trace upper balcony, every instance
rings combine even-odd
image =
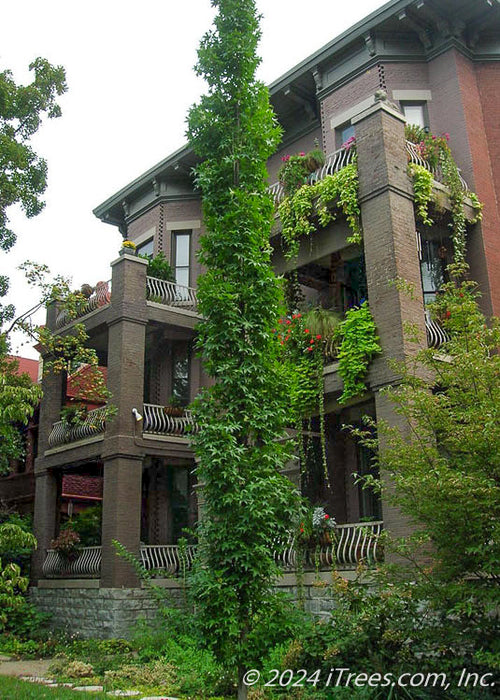
[[[157,278],[145,275],[139,286],[135,286],[128,298],[123,299],[124,303],[140,301],[140,296],[146,304],[148,321],[159,322],[190,328],[194,328],[199,316],[197,309],[196,288],[179,284],[174,281]],[[68,308],[62,308],[55,316],[55,330],[63,332],[77,322],[83,322],[89,331],[109,321],[112,315],[115,298],[113,280],[97,282],[94,287],[87,284],[82,286],[82,299],[71,312]],[[124,257],[134,259],[133,254],[126,253]]]

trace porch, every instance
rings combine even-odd
[[[383,561],[383,549],[379,542],[383,527],[382,520],[363,523],[338,524],[334,529],[331,543],[306,548],[304,552],[304,569],[309,570],[328,570],[334,568],[338,570],[353,570],[360,564],[369,567],[374,567]],[[196,545],[183,546],[167,544],[147,545],[140,543],[139,560],[143,567],[155,578],[175,577],[181,575],[191,568],[196,555]],[[100,546],[81,548],[75,557],[69,560],[53,549],[47,550],[42,572],[45,579],[100,579],[102,553]],[[276,549],[274,556],[276,562],[283,572],[293,572],[297,565],[297,548],[293,535],[285,546]]]

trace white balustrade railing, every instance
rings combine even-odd
[[[69,323],[73,320],[84,316],[99,308],[103,307],[109,304],[111,300],[111,280],[106,281],[101,281],[97,282],[92,294],[86,299],[77,304],[76,313],[72,314],[67,308],[63,308],[58,315],[56,321],[56,328],[60,328]]]
[[[307,179],[309,184],[313,184],[324,179],[326,176],[334,174],[353,161],[355,149],[351,148],[341,148],[329,155],[325,159],[325,164],[309,175]],[[283,182],[276,182],[268,187],[268,191],[273,197],[275,205],[278,205],[285,197]]]
[[[143,404],[143,433],[153,434],[177,436],[186,436],[196,431],[197,427],[189,410],[185,410],[179,411],[180,415],[175,415],[176,410],[171,407],[151,404]]]
[[[147,296],[148,300],[180,309],[196,312],[197,308],[197,302],[196,291],[194,288],[178,284],[176,282],[159,279],[147,276]]]
[[[70,425],[64,421],[59,421],[54,424],[48,439],[49,448],[55,447],[72,442],[85,439],[105,432],[106,406],[102,406],[87,413],[83,422],[77,425]]]
[[[434,180],[442,184],[445,184],[442,169],[440,166],[435,167],[431,167],[427,160],[422,155],[419,145],[409,141],[406,141],[406,148],[409,161],[423,167],[427,170],[432,173]],[[465,192],[469,191],[469,188],[466,182],[462,176],[460,171],[458,168],[458,173],[462,187]]]
[[[332,542],[308,549],[305,563],[322,568],[335,567],[339,569],[354,568],[361,562],[367,565],[372,565],[383,560],[383,551],[379,544],[379,537],[383,528],[383,521],[337,525],[332,531]],[[55,549],[48,549],[42,570],[44,578],[100,578],[102,551],[100,546],[81,547],[72,559],[64,557]],[[196,556],[197,545],[184,546],[156,544],[152,545],[140,544],[140,561],[146,570],[157,576],[174,576],[190,569]],[[297,559],[294,536],[290,535],[287,541],[277,547],[274,553],[274,559],[282,569],[295,570]]]
[[[297,558],[295,546],[295,540],[293,534],[290,534],[288,538],[285,542],[275,542],[276,549],[274,551],[274,560],[281,568],[288,569],[295,569]]]
[[[425,323],[427,335],[428,348],[438,348],[448,341],[449,339],[447,334],[437,321],[432,319],[428,310],[425,310]]]
[[[42,569],[43,576],[46,578],[56,578],[60,577],[71,578],[100,578],[101,562],[102,557],[100,546],[80,548],[73,558],[64,557],[57,551],[53,549],[48,549]]]
[[[144,568],[148,571],[153,571],[159,574],[175,575],[190,569],[196,555],[196,545],[187,545],[181,548],[177,545],[147,545],[141,544],[140,551],[141,562]]]
[[[384,553],[379,545],[379,537],[383,529],[383,521],[371,521],[373,522],[343,524],[337,525],[332,530],[332,542],[328,544],[322,544],[308,552],[310,563],[315,565],[319,562],[320,566],[335,567],[339,569],[354,568],[361,562],[369,566],[381,561]]]
[[[339,339],[334,336],[326,339],[323,348],[323,355],[325,363],[330,363],[336,361],[338,358],[338,353],[340,348]]]

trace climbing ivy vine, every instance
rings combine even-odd
[[[282,235],[286,245],[285,256],[288,260],[297,256],[301,237],[313,233],[317,227],[312,218],[316,213],[320,227],[325,227],[331,222],[335,221],[339,213],[344,213],[352,233],[347,242],[360,244],[362,240],[362,231],[360,221],[360,210],[358,200],[358,177],[356,155],[353,161],[335,173],[313,184],[304,184],[294,193],[286,197],[278,207],[278,212],[282,226]]]
[[[358,307],[353,307],[347,311],[345,318],[339,326],[340,346],[338,357],[339,364],[338,371],[343,381],[343,392],[339,400],[341,404],[362,393],[366,390],[365,381],[369,365],[374,355],[382,352],[374,321],[367,302],[365,301]]]
[[[475,193],[464,190],[459,171],[452,154],[448,143],[449,137],[448,133],[437,137],[413,125],[406,125],[406,138],[416,145],[421,156],[427,163],[429,168],[413,163],[409,163],[408,172],[413,182],[417,216],[424,225],[431,226],[434,222],[430,215],[430,208],[431,204],[437,205],[433,191],[433,175],[431,171],[439,167],[442,173],[444,183],[448,189],[451,207],[451,236],[454,248],[454,263],[464,263],[466,248],[466,232],[467,223],[464,205],[466,197],[470,200],[477,216],[469,223],[474,224],[482,218],[482,205]]]

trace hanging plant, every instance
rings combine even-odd
[[[286,197],[292,196],[301,186],[307,183],[307,179],[310,174],[324,165],[325,161],[325,157],[323,152],[318,146],[316,141],[316,147],[307,153],[301,152],[296,155],[286,155],[281,158],[283,164],[278,173],[278,179],[282,183],[284,191]]]
[[[362,394],[366,389],[365,380],[372,357],[382,351],[376,331],[376,327],[367,301],[363,301],[359,307],[353,307],[347,311],[344,321],[339,325],[339,334],[341,341],[338,356],[339,365],[338,372],[343,381],[343,392],[338,403],[343,404],[349,399]]]
[[[455,162],[448,143],[450,137],[447,133],[437,137],[414,125],[406,125],[405,135],[408,140],[415,144],[423,160],[428,164],[429,168],[409,162],[408,172],[413,182],[415,202],[417,210],[417,215],[423,224],[431,226],[434,222],[429,214],[430,203],[436,204],[432,190],[433,173],[436,169],[441,168],[443,181],[449,192],[451,208],[451,236],[454,246],[454,263],[464,262],[466,249],[466,234],[467,222],[464,207],[464,203],[466,196],[470,199],[477,216],[470,222],[475,223],[482,218],[482,205],[474,193],[464,191],[458,167]]]
[[[282,226],[282,235],[286,245],[285,258],[291,259],[297,256],[301,238],[314,232],[317,228],[317,224],[313,223],[313,215],[317,215],[319,226],[324,227],[335,220],[341,212],[345,217],[353,234],[347,238],[348,243],[360,244],[362,240],[362,231],[360,221],[360,211],[358,197],[358,177],[356,156],[353,161],[335,173],[313,184],[304,184],[291,194],[285,197],[278,207],[278,212]]]
[[[312,309],[306,314],[295,313],[279,320],[279,326],[274,332],[277,340],[283,348],[283,357],[288,366],[290,410],[293,424],[296,428],[299,436],[298,447],[301,464],[305,465],[307,445],[305,449],[301,438],[304,416],[319,415],[321,451],[325,480],[329,486],[329,478],[327,466],[323,380],[323,358],[325,342],[331,338],[337,331],[340,321],[335,313],[321,309]]]

